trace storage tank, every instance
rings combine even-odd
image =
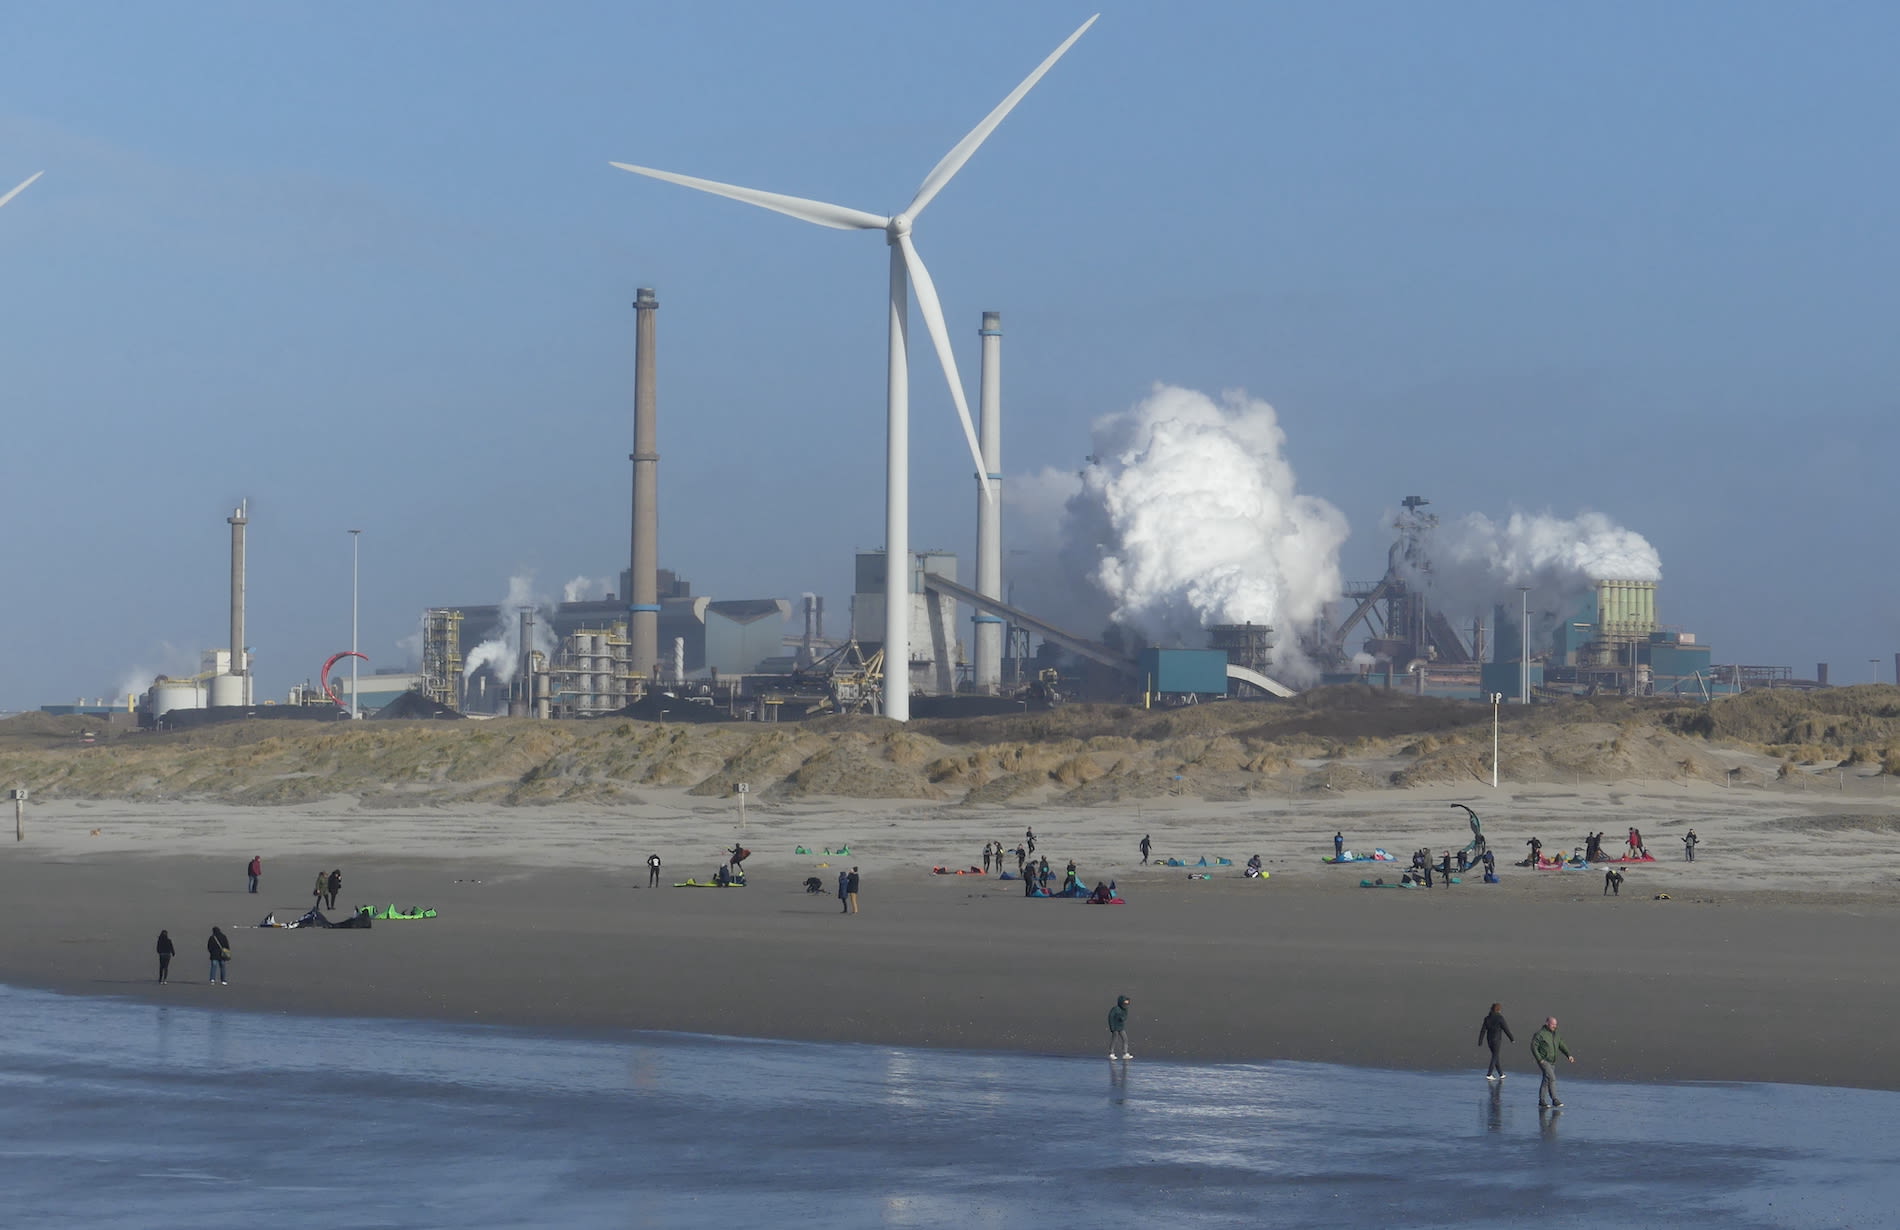
[[[245,677],[236,675],[223,674],[214,676],[209,680],[208,695],[208,707],[237,707],[245,704]]]
[[[174,709],[197,709],[203,707],[203,699],[197,684],[192,681],[161,678],[155,681],[148,693],[148,711],[155,719]]]

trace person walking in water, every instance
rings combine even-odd
[[[658,887],[662,862],[657,853],[650,853],[646,860],[649,876],[648,887]]]
[[[1532,1051],[1541,1073],[1539,1092],[1539,1108],[1562,1108],[1564,1104],[1559,1100],[1555,1073],[1557,1060],[1561,1057],[1574,1064],[1576,1060],[1559,1034],[1557,1017],[1546,1017],[1542,1028],[1533,1036]]]
[[[167,983],[169,966],[172,958],[175,954],[175,947],[166,930],[161,930],[156,943],[156,953],[158,960],[158,972],[157,983]]]
[[[247,867],[248,892],[254,894],[258,892],[258,887],[262,869],[261,856],[254,856]]]
[[[1126,1035],[1126,1026],[1129,1013],[1130,997],[1122,994],[1108,1013],[1107,1022],[1110,1039],[1110,1058],[1126,1060],[1132,1058]]]
[[[1141,864],[1147,864],[1152,846],[1151,839],[1149,835],[1144,834],[1139,843],[1140,859]]]
[[[1516,1041],[1501,1011],[1501,1003],[1493,1003],[1488,1014],[1481,1023],[1478,1043],[1489,1048],[1490,1058],[1486,1076],[1486,1080],[1497,1081],[1505,1080],[1505,1073],[1501,1065],[1499,1054],[1500,1036],[1511,1041]]]
[[[220,985],[228,985],[228,963],[231,958],[229,942],[220,928],[214,926],[207,941],[207,951],[209,958],[210,982]]]

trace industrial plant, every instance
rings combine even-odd
[[[1401,501],[1385,573],[1377,581],[1347,584],[1322,618],[1293,629],[1262,623],[1216,624],[1192,644],[1149,644],[1134,627],[1065,628],[1003,598],[1004,529],[1001,512],[1001,314],[983,313],[977,432],[986,478],[976,489],[976,584],[965,585],[955,551],[913,550],[895,578],[883,550],[858,553],[848,611],[830,617],[820,596],[716,598],[695,594],[688,578],[660,566],[657,295],[646,287],[637,293],[629,557],[613,591],[540,602],[522,585],[504,603],[435,605],[420,613],[421,651],[411,669],[330,680],[331,657],[316,680],[259,703],[245,640],[245,504],[231,512],[229,643],[204,652],[197,675],[156,678],[144,693],[119,703],[148,727],[171,728],[244,717],[332,720],[351,716],[582,719],[621,715],[662,721],[793,720],[825,713],[885,713],[896,690],[919,717],[1011,712],[1081,699],[1151,706],[1290,697],[1309,686],[1349,685],[1452,698],[1531,703],[1581,695],[1672,695],[1701,699],[1754,687],[1825,685],[1825,664],[1807,681],[1786,668],[1716,665],[1709,644],[1660,620],[1656,580],[1594,575],[1562,592],[1560,606],[1531,605],[1531,585],[1516,585],[1518,605],[1465,591],[1439,562],[1439,521],[1416,494]],[[901,625],[905,665],[894,669],[884,636]]]

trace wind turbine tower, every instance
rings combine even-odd
[[[1065,40],[930,171],[907,206],[895,215],[885,216],[842,206],[617,162],[620,169],[746,203],[834,229],[883,231],[890,249],[887,366],[887,466],[884,670],[884,714],[901,722],[909,717],[909,634],[911,562],[908,526],[908,309],[912,290],[947,381],[986,501],[997,498],[971,418],[936,288],[911,238],[915,221],[1023,97],[1098,19],[1094,15]]]
[[[976,590],[984,596],[1000,601],[1003,596],[1001,572],[1001,511],[1000,350],[1002,335],[999,312],[984,312],[980,331],[981,355],[979,378],[979,424],[984,472],[990,488],[986,493],[979,482],[976,576]],[[974,615],[974,684],[979,694],[996,694],[1000,689],[1004,630],[1001,618],[980,610]]]

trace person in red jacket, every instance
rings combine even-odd
[[[254,894],[258,892],[258,887],[262,869],[261,856],[254,856],[247,867],[248,885],[249,893]]]

